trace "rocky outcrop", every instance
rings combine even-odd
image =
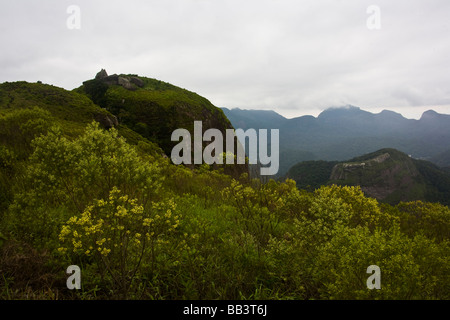
[[[382,163],[391,157],[388,153],[384,153],[374,158],[367,160],[363,162],[358,162],[340,163],[334,166],[329,180],[346,180],[349,176],[354,175],[354,173],[367,167]]]
[[[118,84],[125,88],[125,89],[130,90],[136,90],[136,86],[131,83],[129,79],[125,77],[119,76],[118,79]]]
[[[110,129],[110,128],[118,126],[118,121],[116,116],[114,115],[108,114],[98,113],[94,115],[94,117],[95,121],[99,122],[105,129]]]
[[[144,81],[137,77],[131,77],[130,80],[130,82],[137,86],[141,88],[144,86]]]
[[[103,79],[107,77],[108,77],[108,75],[105,69],[101,69],[101,71],[97,73],[96,77],[94,78],[97,79]]]
[[[371,162],[380,163],[381,163],[390,158],[390,154],[389,153],[386,153],[382,154],[368,161],[369,165]]]
[[[133,76],[134,77],[129,77],[115,74],[111,75],[108,75],[105,69],[101,69],[101,71],[96,74],[95,80],[99,80],[103,83],[107,84],[108,85],[119,85],[125,88],[125,89],[133,91],[143,87],[144,85],[144,81],[143,81],[137,77]]]
[[[114,75],[111,75],[101,79],[100,80],[108,85],[117,85],[118,83],[119,76],[116,74],[112,74]]]
[[[379,200],[390,202],[400,201],[408,201],[414,198],[420,190],[416,183],[416,179],[419,174],[411,158],[397,151],[390,151],[381,153],[376,156],[355,161],[339,163],[334,166],[329,180],[330,183],[349,185],[359,185],[366,194]]]

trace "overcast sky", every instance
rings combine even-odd
[[[70,0],[0,0],[0,82],[24,80],[34,82],[38,80],[71,90],[81,85],[84,80],[91,79],[103,67],[110,73],[132,73],[169,82],[204,96],[218,107],[249,109],[272,109],[289,118],[307,114],[316,115],[328,107],[352,104],[372,112],[379,112],[384,109],[394,110],[409,118],[417,118],[429,108],[450,115],[450,0],[444,0],[233,0],[130,0],[126,1]],[[71,5],[76,5],[80,12],[69,10]]]

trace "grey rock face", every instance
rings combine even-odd
[[[144,86],[144,82],[140,79],[136,77],[131,77],[130,82],[136,85],[137,86],[142,88]]]
[[[94,119],[102,125],[105,129],[109,129],[113,127],[118,126],[118,122],[117,117],[113,115],[110,115],[99,113],[94,116]]]
[[[134,90],[136,89],[135,86],[131,83],[129,79],[124,77],[118,77],[118,84],[125,88],[126,89],[130,90]]]
[[[124,76],[120,76],[116,74],[110,75],[108,75],[105,69],[101,69],[101,71],[97,73],[97,74],[95,78],[96,80],[100,80],[108,85],[120,85],[126,89],[129,90],[136,90],[138,87],[141,88],[144,86],[144,81],[143,81],[137,77],[134,76],[130,78]]]
[[[108,75],[105,69],[101,69],[101,71],[97,73],[95,79],[103,79],[107,77],[108,77]]]

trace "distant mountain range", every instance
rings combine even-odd
[[[331,108],[324,111],[317,117],[311,116],[304,116],[288,119],[273,111],[231,109],[221,108],[234,127],[243,129],[254,128],[280,129],[280,176],[284,175],[297,162],[312,160],[340,161],[385,148],[393,148],[401,151],[417,159],[429,160],[442,167],[450,167],[450,115],[440,114],[432,110],[424,112],[419,120],[405,118],[401,114],[387,110],[375,114],[351,105],[337,108]]]

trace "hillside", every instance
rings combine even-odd
[[[12,186],[15,170],[25,161],[32,151],[32,140],[56,126],[66,138],[74,139],[84,132],[87,125],[94,121],[105,129],[116,128],[119,135],[125,138],[129,144],[138,145],[142,152],[155,156],[170,156],[171,149],[176,142],[171,142],[171,132],[177,128],[186,128],[192,132],[194,120],[202,120],[204,129],[217,128],[223,131],[232,126],[221,110],[212,105],[208,100],[194,93],[161,81],[133,75],[115,75],[109,76],[104,71],[99,73],[95,79],[86,81],[77,89],[70,91],[49,84],[21,82],[6,83],[0,84],[0,209],[5,208],[12,199]],[[224,166],[225,173],[237,176],[248,171],[247,165]],[[13,167],[10,163],[18,161]]]
[[[225,114],[235,128],[241,128],[245,130],[251,128],[258,129],[262,129],[275,127],[279,127],[285,122],[286,118],[271,110],[243,110],[238,108],[230,110],[226,108],[222,108]]]
[[[375,152],[341,162],[313,161],[300,163],[294,166],[288,171],[287,176],[295,180],[299,188],[311,187],[316,188],[322,185],[329,185],[334,184],[338,185],[359,186],[369,196],[388,203],[395,204],[401,201],[409,201],[420,200],[450,204],[450,173],[427,161],[414,159],[405,154],[394,149],[382,149]]]
[[[408,119],[395,112],[385,110],[377,114],[371,113],[354,106],[337,107],[324,110],[318,117],[306,116],[288,119],[276,114],[265,111],[253,110],[223,109],[234,127],[280,129],[280,149],[285,152],[284,157],[280,159],[280,170],[279,175],[283,176],[292,165],[301,161],[312,160],[341,161],[384,148],[394,148],[410,155],[414,158],[432,161],[441,166],[450,166],[449,158],[445,152],[450,149],[450,116],[437,113],[431,110],[424,112],[420,120]]]
[[[0,84],[0,114],[3,118],[3,124],[0,130],[0,141],[7,144],[12,143],[10,134],[25,135],[24,129],[32,130],[32,122],[42,129],[49,128],[53,125],[58,125],[65,135],[73,137],[78,135],[84,130],[86,125],[92,121],[97,121],[106,129],[113,127],[117,128],[121,135],[125,137],[131,143],[136,144],[140,141],[144,142],[150,145],[155,152],[162,153],[161,149],[124,125],[119,124],[117,118],[113,114],[93,103],[93,101],[84,95],[48,84],[21,82],[7,83]],[[17,146],[19,150],[23,146]]]
[[[233,165],[226,166],[233,174],[204,165],[193,167],[172,164],[159,146],[169,147],[165,133],[173,127],[188,125],[195,119],[226,128],[228,124],[222,113],[198,95],[159,81],[131,75],[109,76],[102,71],[97,78],[72,91],[40,83],[3,83],[0,89],[0,300],[283,300],[376,299],[449,299],[450,209],[440,204],[417,201],[394,205],[382,204],[364,194],[360,187],[330,185],[311,190],[299,190],[293,180],[284,181],[251,179]],[[359,181],[366,175],[358,172],[362,162],[369,173],[378,168],[390,173],[391,162],[403,178],[419,182],[419,190],[447,198],[447,181],[437,167],[427,162],[414,160],[399,152],[386,149],[346,163],[309,162],[305,171],[311,184],[324,179],[335,168],[335,179]],[[382,290],[370,290],[366,283],[368,267],[374,263],[382,270]],[[297,150],[296,157],[307,157],[312,155]],[[300,119],[306,125],[316,120]]]
[[[450,149],[434,156],[430,161],[441,167],[446,168],[447,168],[448,171],[450,168]]]
[[[215,128],[223,131],[233,127],[224,114],[222,110],[212,105],[210,101],[193,92],[183,89],[162,81],[136,75],[114,74],[109,76],[105,70],[101,70],[94,79],[85,81],[82,86],[73,91],[87,95],[95,103],[115,115],[119,122],[157,144],[170,156],[170,151],[177,142],[171,142],[171,134],[175,129],[182,128],[188,129],[192,134],[195,120],[202,120],[204,130]]]
[[[56,130],[69,139],[75,139],[85,131],[87,125],[94,121],[98,123],[104,129],[116,128],[119,135],[125,138],[127,142],[133,145],[138,145],[141,151],[154,156],[161,156],[164,152],[158,145],[148,140],[126,126],[119,123],[114,115],[96,105],[89,98],[84,95],[48,84],[19,82],[6,83],[0,84],[0,212],[7,207],[13,198],[13,187],[16,176],[20,171],[33,151],[32,141],[36,137],[49,131]]]
[[[286,174],[286,178],[293,179],[296,183],[297,187],[300,189],[314,190],[322,186],[327,184],[330,178],[331,173],[334,167],[338,162],[336,161],[330,161],[318,160],[316,161],[308,161],[300,162],[291,167]]]

